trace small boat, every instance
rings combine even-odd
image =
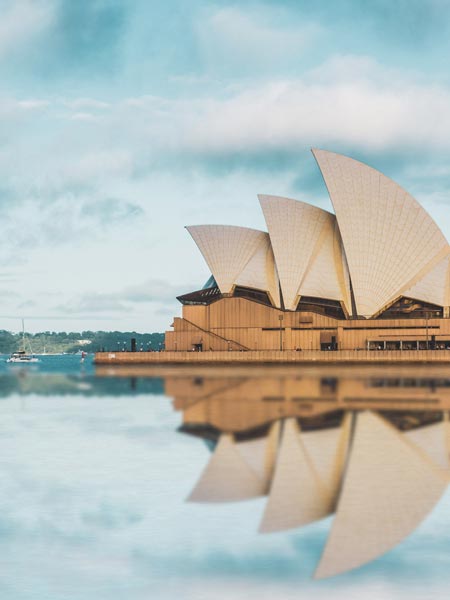
[[[31,350],[31,346],[29,340],[26,339],[24,325],[24,321],[22,318],[22,346],[24,349],[27,341],[29,348],[30,352],[28,353],[23,349],[12,353],[6,361],[8,363],[18,363],[23,365],[26,364],[37,363],[41,360],[33,354]]]
[[[24,350],[20,350],[22,351],[13,352],[10,356],[6,361],[8,363],[19,363],[24,364],[41,362],[39,361],[41,360],[32,354],[27,354]]]

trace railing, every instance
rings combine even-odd
[[[183,317],[183,320],[191,325],[197,329],[208,335],[214,336],[222,341],[225,341],[228,345],[233,344],[237,345],[241,349],[236,351],[242,350],[249,351],[250,349],[244,345],[234,340],[231,340],[216,333],[205,329]],[[229,348],[228,349],[229,351],[233,351]]]

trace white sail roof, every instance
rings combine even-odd
[[[448,420],[443,421],[414,429],[405,433],[405,435],[409,440],[426,454],[439,466],[450,474],[450,424]]]
[[[329,491],[322,481],[317,472],[311,463],[300,437],[296,420],[292,418],[284,422],[282,437],[268,499],[260,526],[259,531],[264,533],[277,531],[301,526],[324,517],[332,510],[332,498]]]
[[[450,257],[448,256],[442,260],[421,279],[415,284],[403,291],[403,295],[409,297],[431,303],[440,306],[450,306],[450,301],[449,295],[450,293],[450,283],[449,279],[450,271],[449,267],[450,263]]]
[[[335,216],[317,207],[295,200],[276,196],[258,195],[267,225],[274,254],[285,306],[289,310],[295,310],[298,303],[299,289],[306,274],[319,254],[326,238],[334,231],[333,227]],[[333,295],[343,296],[336,281],[334,262],[326,262],[326,272],[333,273],[331,281],[335,281]]]
[[[449,253],[450,249],[441,231],[433,220],[414,198],[396,183],[376,170],[351,158],[323,150],[312,150],[321,170],[335,210],[348,262],[358,314],[369,317],[374,315],[402,293],[404,289],[412,286]]]
[[[329,219],[324,228],[322,237],[322,241],[312,262],[300,284],[299,291],[300,296],[306,296],[343,301],[347,312],[351,314],[351,304],[346,261],[344,260],[342,241],[336,221]]]
[[[247,264],[236,279],[235,283],[242,286],[267,291],[274,306],[280,308],[280,302],[279,285],[274,256],[268,233],[264,233],[264,237],[261,237],[261,240],[253,255],[249,260]]]
[[[391,425],[371,412],[358,414],[350,455],[334,522],[321,559],[315,574],[315,578],[326,578],[356,568],[376,558],[392,548],[413,531],[434,506],[446,489],[447,478],[440,468]]]
[[[221,434],[215,450],[196,485],[188,498],[188,502],[228,502],[244,500],[264,495],[266,491],[266,483],[264,479],[260,478],[244,459],[237,449],[232,434]]]
[[[222,293],[231,293],[237,279],[261,244],[266,243],[267,233],[265,232],[243,227],[219,225],[201,225],[186,227],[196,243],[209,267]]]

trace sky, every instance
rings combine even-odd
[[[135,330],[140,332],[165,331],[182,309],[175,296],[201,288],[210,273],[184,225],[219,223],[265,228],[257,193],[289,196],[331,210],[331,203],[309,148],[318,147],[349,155],[377,168],[406,188],[430,212],[450,240],[450,0],[338,0],[331,2],[312,0],[209,1],[189,0],[0,0],[0,295],[0,329],[20,330],[22,316],[29,331]]]

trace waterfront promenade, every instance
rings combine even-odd
[[[262,350],[260,351],[221,351],[199,352],[186,351],[138,352],[100,352],[95,355],[95,364],[133,365],[144,364],[288,364],[321,363],[325,364],[342,363],[350,364],[361,363],[384,364],[411,363],[419,364],[430,363],[450,364],[450,350],[388,350],[378,351],[356,350],[323,351],[315,350],[298,351],[290,350],[281,351],[269,350]]]

